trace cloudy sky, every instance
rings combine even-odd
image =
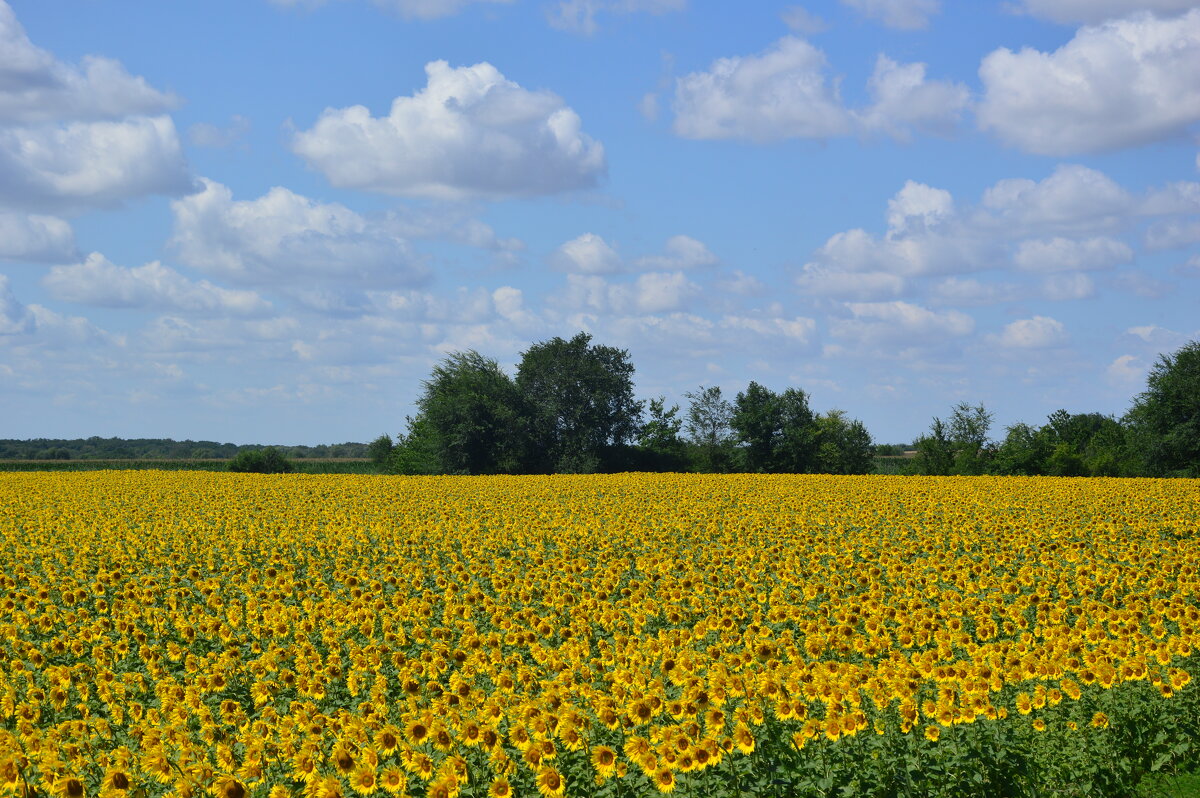
[[[908,441],[957,401],[984,402],[1003,424],[1040,421],[1056,408],[1122,414],[1154,360],[1200,334],[1200,0],[814,0],[804,4],[671,0],[0,0],[0,438],[122,436],[294,444],[329,443],[399,433],[431,365],[451,351],[474,348],[512,368],[529,343],[583,331],[632,353],[639,396],[678,400],[699,385],[803,387],[817,410],[845,408],[884,442]]]

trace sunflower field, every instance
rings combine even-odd
[[[681,475],[502,477],[396,477],[108,471],[0,474],[0,795],[24,798],[303,798],[506,796],[1131,795],[1149,774],[1194,770],[1200,762],[1200,701],[1193,681],[1200,659],[1200,484],[1189,480]]]

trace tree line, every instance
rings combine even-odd
[[[946,420],[935,417],[928,432],[916,440],[912,472],[937,475],[964,474],[995,474],[999,475],[1200,477],[1200,342],[1193,341],[1174,353],[1162,355],[1148,373],[1146,389],[1135,397],[1129,410],[1120,418],[1098,413],[1070,413],[1065,410],[1054,411],[1041,426],[1019,422],[1006,427],[1002,439],[994,440],[989,437],[993,414],[981,404],[958,403]]]
[[[93,436],[85,439],[53,439],[41,438],[24,440],[0,439],[0,460],[129,460],[230,459],[242,452],[260,450],[262,445],[241,445],[219,442],[149,438],[129,439]],[[305,459],[348,458],[364,458],[368,456],[368,444],[349,442],[338,444],[325,444],[314,446],[284,446],[276,447],[281,453],[289,457]]]
[[[634,368],[627,350],[592,343],[591,335],[582,332],[569,339],[557,337],[533,345],[523,352],[514,376],[509,376],[496,361],[473,351],[452,353],[434,367],[403,433],[395,440],[384,434],[370,444],[371,457],[389,472],[404,474],[523,474],[667,471],[864,474],[873,469],[873,444],[865,426],[837,409],[821,415],[810,408],[808,394],[795,387],[776,392],[753,381],[730,401],[718,387],[701,387],[687,394],[688,408],[667,404],[665,398],[635,400],[633,385]]]

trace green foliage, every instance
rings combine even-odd
[[[723,473],[731,470],[733,459],[732,421],[733,407],[723,396],[719,386],[705,387],[701,386],[698,390],[686,393],[685,397],[690,401],[685,425],[690,441],[693,445],[694,459],[698,470],[711,473]]]
[[[787,388],[778,397],[780,420],[779,441],[775,448],[772,470],[778,473],[808,473],[818,469],[818,450],[821,444],[815,416],[808,404],[808,395],[801,389]]]
[[[453,353],[435,366],[429,379],[423,383],[424,393],[418,401],[419,417],[423,425],[421,445],[431,449],[437,473],[462,474],[512,473],[519,470],[522,450],[520,399],[516,386],[495,360],[473,351]]]
[[[228,462],[227,470],[231,472],[269,474],[292,473],[295,469],[294,465],[277,449],[273,447],[269,447],[259,450],[250,450],[241,452]]]
[[[608,346],[590,344],[591,335],[581,332],[568,341],[558,337],[532,346],[522,354],[515,383],[520,399],[527,442],[523,470],[537,472],[584,472],[610,470],[636,435],[641,425],[642,404],[633,398],[633,368],[628,351]]]
[[[822,473],[839,474],[871,474],[875,469],[872,440],[866,428],[860,421],[848,418],[845,411],[834,409],[816,418],[816,435],[819,445],[817,459],[817,470]]]
[[[738,393],[734,402],[730,425],[738,441],[743,446],[744,470],[748,472],[765,472],[774,470],[776,446],[782,434],[783,409],[776,393],[751,380],[746,391]]]
[[[661,472],[678,472],[687,470],[688,461],[686,444],[680,436],[683,423],[679,416],[679,405],[674,405],[667,409],[664,396],[648,401],[648,419],[641,428],[637,441],[639,455],[637,466],[639,470]]]
[[[431,424],[422,416],[407,418],[407,432],[399,437],[393,449],[385,470],[389,473],[403,475],[429,475],[441,473],[440,442]]]
[[[392,455],[395,445],[390,435],[382,434],[368,445],[368,457],[373,463],[382,468],[386,466]]]
[[[954,445],[946,425],[940,418],[934,416],[929,433],[918,438],[913,444],[917,454],[914,460],[914,466],[918,473],[926,475],[950,475],[954,466],[955,456]]]
[[[953,408],[949,424],[935,417],[927,434],[917,439],[914,444],[917,454],[915,465],[919,473],[930,475],[946,475],[953,474],[976,475],[986,473],[992,451],[987,436],[994,415],[981,404],[972,406],[965,402],[961,402]]]
[[[1146,390],[1137,396],[1125,420],[1130,426],[1136,457],[1145,473],[1154,476],[1200,477],[1200,341],[1193,341],[1172,354],[1161,356],[1148,374]]]

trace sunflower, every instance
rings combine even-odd
[[[544,765],[538,768],[536,779],[536,785],[539,793],[546,798],[561,798],[565,792],[566,783],[562,776],[553,766]]]
[[[379,783],[385,791],[393,795],[406,793],[408,787],[406,774],[398,768],[394,767],[389,767],[382,772],[379,777]]]
[[[249,792],[245,784],[232,776],[225,775],[218,778],[214,785],[216,798],[246,798]]]
[[[513,790],[510,783],[507,778],[502,775],[493,780],[489,788],[488,793],[489,798],[511,798],[513,794]]]
[[[430,730],[428,725],[420,719],[415,719],[406,724],[405,733],[409,740],[414,745],[419,745],[425,742],[429,736]]]
[[[930,725],[925,728],[924,737],[932,742],[936,742],[940,736],[940,730],[938,726]]]
[[[1095,712],[1091,721],[1091,725],[1096,728],[1108,728],[1109,724],[1109,717],[1103,712]]]
[[[611,747],[600,745],[592,749],[591,756],[591,761],[598,774],[604,778],[609,778],[616,772],[616,753]]]
[[[654,771],[652,781],[657,790],[662,793],[669,793],[675,790],[676,782],[676,778],[674,773],[669,767],[661,767]]]
[[[384,755],[389,755],[396,751],[400,744],[401,732],[394,726],[390,724],[380,729],[375,733],[374,738],[375,744]]]
[[[378,779],[374,770],[364,766],[359,766],[353,770],[349,777],[349,782],[352,789],[360,795],[369,795],[375,792],[378,785]]]
[[[83,798],[85,793],[83,781],[78,776],[71,774],[63,774],[54,780],[51,786],[51,791],[55,798]]]

